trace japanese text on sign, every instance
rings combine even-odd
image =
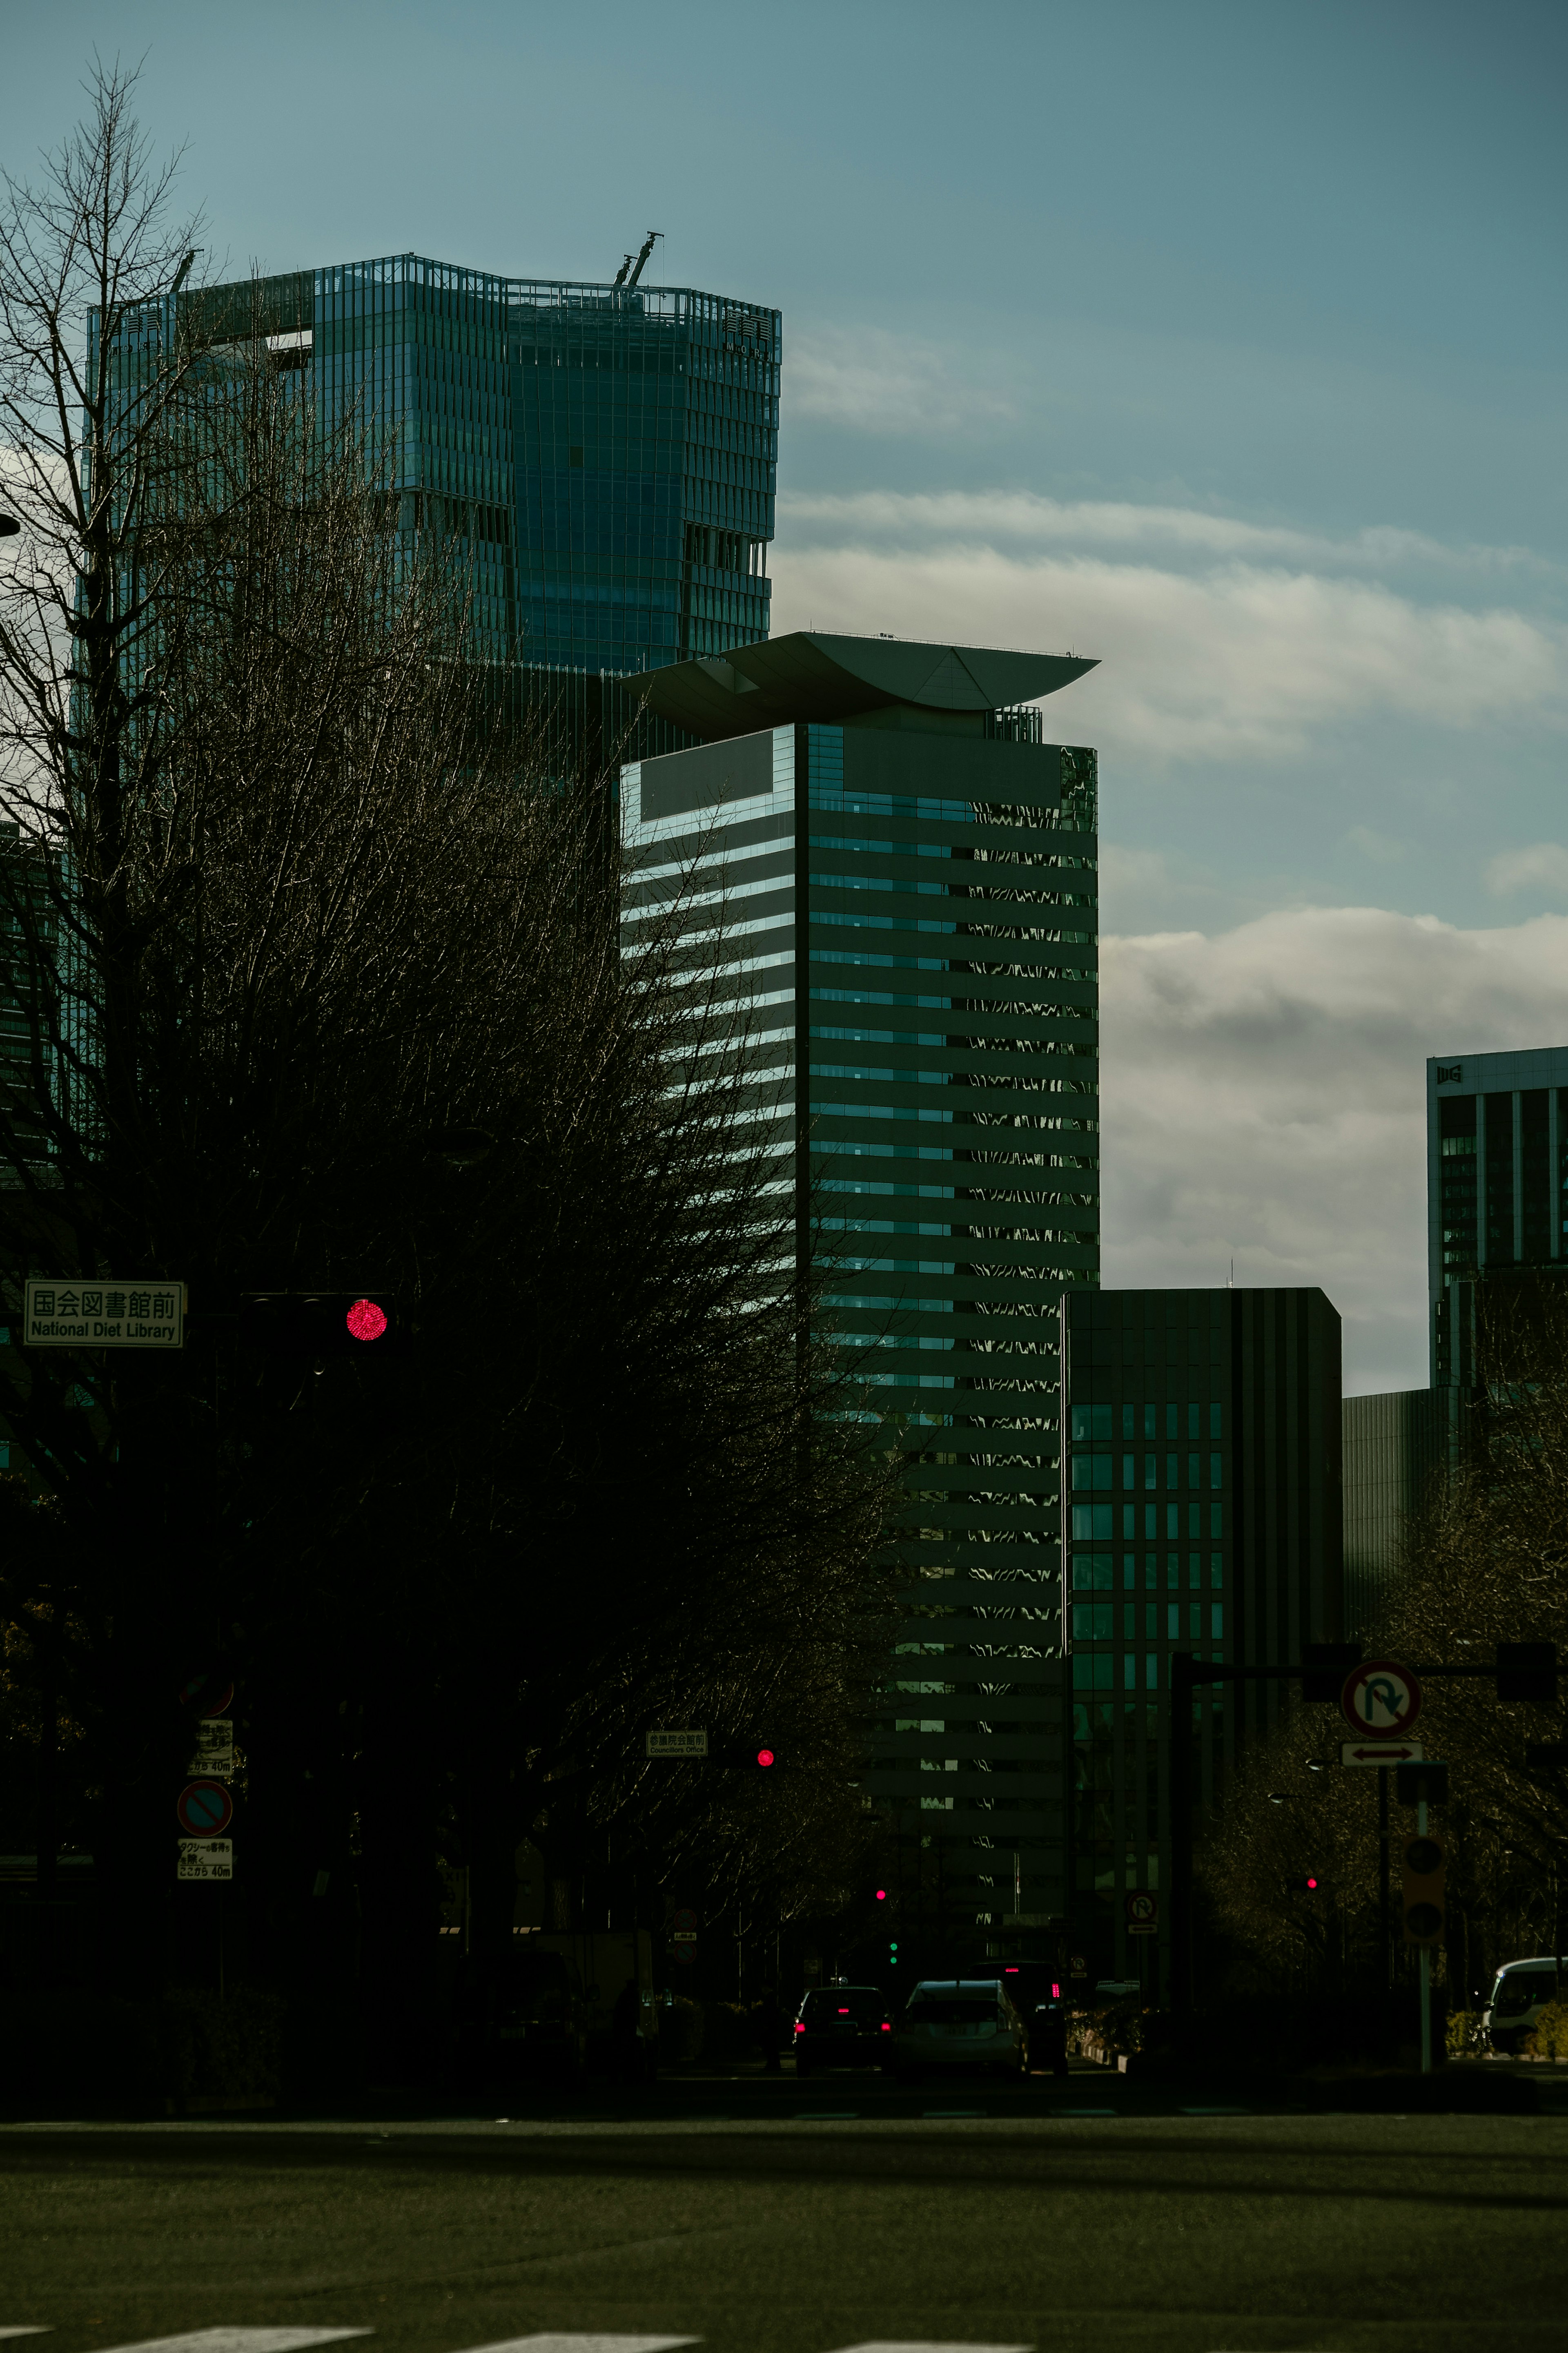
[[[227,1839],[182,1840],[178,1841],[177,1878],[183,1881],[228,1881],[234,1877],[233,1841]]]
[[[22,1339],[24,1345],[93,1347],[182,1347],[186,1308],[185,1285],[176,1282],[134,1282],[107,1281],[89,1282],[32,1277],[25,1284]]]
[[[708,1736],[706,1730],[650,1730],[647,1735],[647,1757],[693,1757],[705,1758],[708,1754]]]

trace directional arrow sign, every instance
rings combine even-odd
[[[1420,1742],[1404,1742],[1395,1744],[1346,1743],[1342,1745],[1342,1764],[1347,1767],[1390,1767],[1404,1763],[1423,1761],[1424,1747]]]

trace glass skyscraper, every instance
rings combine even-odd
[[[692,290],[498,277],[406,254],[317,269],[179,295],[206,333],[254,332],[256,305],[277,366],[308,373],[329,415],[356,406],[388,436],[402,524],[462,540],[471,565],[480,649],[540,670],[615,675],[719,652],[768,634],[767,546],[773,534],[781,348],[781,314],[763,306]]]
[[[896,1542],[907,1621],[873,1750],[868,1787],[895,1829],[902,1960],[983,1961],[987,1948],[1065,1917],[1064,1690],[1059,1602],[1058,1303],[1066,1285],[1095,1281],[1099,1260],[1096,761],[1092,751],[1044,743],[1040,712],[1020,706],[1072,681],[1089,662],[973,649],[801,634],[645,677],[655,710],[705,744],[626,767],[621,796],[630,865],[625,927],[680,892],[694,953],[748,1037],[759,1117],[775,1124],[782,1179],[819,1209],[837,1261],[829,1310],[836,1335],[868,1365],[871,1393],[907,1456],[909,1507]]]
[[[1434,1387],[1470,1387],[1469,1331],[1473,1310],[1469,1288],[1478,1278],[1526,1269],[1550,1273],[1568,1267],[1568,1047],[1436,1057],[1427,1061],[1428,1261],[1432,1380]]]

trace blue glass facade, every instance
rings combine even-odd
[[[500,278],[404,254],[195,294],[209,322],[227,304],[247,315],[258,292],[278,363],[310,371],[329,413],[358,404],[389,436],[404,525],[467,540],[482,649],[537,669],[626,674],[766,638],[770,620],[766,548],[774,530],[781,326],[778,311],[695,290]]]

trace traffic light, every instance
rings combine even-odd
[[[776,1740],[755,1735],[751,1739],[709,1745],[709,1761],[728,1768],[763,1774],[777,1772],[784,1762]]]
[[[1288,1878],[1284,1883],[1286,1893],[1317,1894],[1323,1890],[1323,1881],[1318,1875],[1304,1875]]]
[[[1445,1851],[1441,1841],[1429,1834],[1419,1834],[1406,1841],[1402,1852],[1402,1905],[1405,1943],[1415,1946],[1434,1947],[1441,1942],[1445,1919]]]
[[[366,1360],[398,1352],[406,1336],[406,1324],[395,1296],[388,1291],[363,1290],[340,1292],[256,1293],[241,1294],[240,1337],[244,1345],[274,1357],[317,1362],[346,1357]]]
[[[899,1947],[897,1939],[890,1939],[889,1947],[889,1967],[897,1967],[899,1955]]]
[[[1395,1769],[1397,1803],[1411,1808],[1423,1804],[1446,1804],[1448,1797],[1448,1768],[1446,1762],[1401,1763]]]
[[[1306,1701],[1339,1705],[1345,1677],[1351,1670],[1361,1662],[1363,1654],[1360,1642],[1343,1643],[1310,1643],[1302,1646],[1302,1699]]]
[[[1555,1644],[1545,1641],[1496,1644],[1496,1692],[1499,1701],[1553,1704],[1557,1696],[1557,1655]]]

